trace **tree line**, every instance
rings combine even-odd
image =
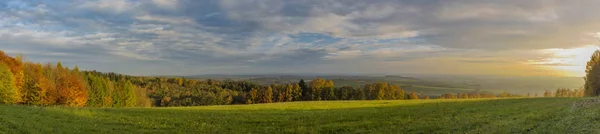
[[[586,94],[584,89],[573,89],[575,90],[564,88],[560,88],[555,91],[556,92],[549,91],[545,91],[543,95],[545,97],[584,97]]]
[[[23,62],[22,56],[10,57],[0,50],[0,103],[5,104],[48,105],[60,105],[82,107],[82,106],[103,107],[124,107],[145,106],[138,100],[144,100],[146,94],[136,94],[136,92],[143,92],[144,89],[138,88],[125,79],[118,80],[114,79],[110,80],[96,75],[80,71],[77,66],[72,69],[65,67],[59,62],[56,64],[45,64],[29,62]]]
[[[302,80],[285,84],[261,85],[245,81],[222,80],[201,80],[181,78],[151,77],[132,76],[113,73],[105,73],[93,71],[80,71],[76,65],[73,69],[66,68],[59,62],[55,64],[42,64],[23,61],[22,56],[10,57],[0,50],[0,104],[17,104],[46,106],[51,105],[59,105],[83,107],[145,107],[156,106],[160,107],[177,106],[223,105],[234,104],[247,104],[306,101],[345,100],[404,100],[427,99],[464,99],[510,97],[532,97],[528,94],[527,96],[507,93],[495,94],[476,90],[468,93],[448,93],[438,96],[429,96],[416,92],[405,92],[400,86],[385,82],[370,83],[362,86],[354,87],[346,86],[336,87],[333,81],[319,78],[308,81]],[[556,92],[557,97],[573,96],[575,92],[579,92],[584,90],[573,91],[565,89]]]

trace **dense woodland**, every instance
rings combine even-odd
[[[199,80],[180,78],[152,77],[141,77],[124,75],[113,73],[104,73],[93,71],[80,71],[77,66],[71,69],[65,67],[59,62],[55,64],[43,64],[23,61],[22,56],[10,57],[0,50],[0,104],[17,104],[47,106],[52,105],[100,107],[111,107],[190,106],[213,105],[270,103],[298,101],[351,100],[395,100],[418,99],[463,99],[509,97],[539,97],[535,94],[520,95],[507,93],[495,94],[476,90],[468,93],[447,93],[440,96],[428,96],[415,92],[406,92],[397,85],[383,82],[367,84],[361,87],[336,87],[333,81],[319,78],[309,81],[299,80],[299,82],[280,85],[260,85],[245,81],[238,81],[226,80],[222,81],[210,80]],[[584,90],[559,89],[554,93],[547,91],[542,97],[580,97],[584,95]]]

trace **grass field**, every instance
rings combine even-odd
[[[162,108],[85,108],[20,106],[0,105],[0,133],[155,133],[599,133],[600,117],[600,103],[597,99],[589,98],[524,98],[520,99],[482,99],[460,100],[421,100],[399,101],[339,101],[317,102],[301,102],[247,105]]]

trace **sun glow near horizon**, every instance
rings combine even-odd
[[[569,48],[565,49],[561,48],[545,49],[540,51],[545,54],[549,54],[550,57],[540,60],[536,61],[530,61],[530,63],[541,67],[548,68],[555,70],[566,76],[574,76],[578,77],[585,76],[585,71],[587,63],[594,52],[600,48],[595,45],[588,45],[583,47],[573,48]]]

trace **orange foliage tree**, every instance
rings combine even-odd
[[[56,88],[58,95],[58,104],[70,106],[77,106],[81,107],[86,105],[88,94],[84,81],[81,76],[77,67],[71,71],[67,68],[62,68],[62,64],[59,62],[56,67],[57,73],[57,81]]]
[[[47,105],[45,98],[46,98],[51,85],[50,84],[48,78],[44,76],[43,72],[44,70],[41,64],[36,64],[28,62],[24,64],[24,83],[22,93],[23,97],[22,101],[26,104],[35,105]]]

